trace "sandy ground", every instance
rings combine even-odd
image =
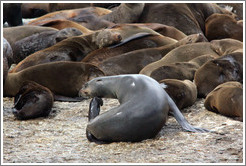
[[[85,133],[89,103],[90,100],[75,103],[63,102],[55,102],[53,107],[52,112],[48,118],[41,118],[25,121],[20,121],[15,119],[11,111],[13,104],[13,98],[4,98],[3,107],[3,162],[6,163],[243,163],[243,123],[208,111],[203,106],[204,99],[199,99],[192,107],[182,110],[184,115],[192,125],[215,131],[218,133],[196,133],[184,132],[173,117],[170,117],[167,123],[155,138],[136,143],[121,142],[103,145],[99,145],[89,142],[86,138]],[[104,105],[102,108],[102,112],[110,108],[118,105],[118,101],[111,99],[104,99]]]

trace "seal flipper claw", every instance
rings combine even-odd
[[[168,102],[171,110],[173,111],[171,112],[170,112],[175,118],[177,121],[185,131],[194,132],[199,132],[201,133],[206,132],[210,132],[210,131],[206,129],[200,128],[195,127],[188,123],[188,122],[182,114],[174,102],[168,94],[167,93],[168,98]]]

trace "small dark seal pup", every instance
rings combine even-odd
[[[24,120],[36,118],[40,117],[44,117],[48,116],[50,112],[53,105],[54,98],[52,92],[47,88],[36,83],[32,81],[27,81],[23,83],[23,85],[19,91],[16,95],[14,99],[14,106],[13,113],[16,118],[20,120]]]
[[[207,130],[199,128],[196,128],[189,124],[183,116],[173,101],[158,82],[148,76],[136,74],[132,74],[128,75],[121,75],[95,78],[85,84],[82,88],[79,93],[81,97],[117,98],[119,100],[120,106],[113,108],[105,113],[99,115],[100,109],[100,105],[102,105],[102,100],[94,98],[91,102],[89,112],[89,122],[87,126],[87,138],[91,141],[98,143],[106,143],[123,141],[130,142],[143,141],[141,140],[152,138],[158,134],[158,133],[164,125],[168,116],[169,109],[184,130],[194,132],[206,132]]]

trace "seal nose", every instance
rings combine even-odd
[[[79,97],[81,97],[88,98],[89,96],[89,92],[85,90],[82,88],[79,92]]]

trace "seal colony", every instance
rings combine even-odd
[[[158,82],[151,78],[144,75],[133,74],[131,75],[121,75],[95,78],[85,84],[79,92],[80,96],[84,97],[115,98],[119,100],[120,106],[111,109],[100,115],[100,106],[103,102],[99,99],[93,99],[90,105],[89,114],[89,122],[86,129],[87,133],[87,138],[91,141],[98,143],[124,141],[131,142],[140,141],[145,139],[152,138],[161,130],[167,119],[169,111],[169,109],[175,118],[184,130],[194,132],[206,132],[209,130],[194,127],[187,122],[173,101]]]
[[[140,3],[122,3],[113,8],[94,7],[89,4],[79,9],[69,4],[65,10],[53,12],[47,11],[46,15],[39,17],[23,26],[4,28],[3,33],[4,38],[3,49],[4,82],[3,93],[4,97],[15,97],[13,114],[18,120],[48,116],[52,108],[53,101],[80,101],[84,99],[93,98],[90,103],[88,116],[89,122],[86,131],[86,135],[89,141],[100,143],[106,143],[122,141],[133,142],[155,137],[165,124],[169,114],[173,114],[175,118],[184,130],[194,132],[207,132],[208,130],[194,127],[188,123],[179,110],[194,104],[197,98],[207,98],[206,109],[223,115],[232,117],[236,116],[239,120],[243,120],[242,97],[242,90],[243,76],[243,44],[242,40],[243,20],[238,20],[237,14],[220,7],[216,4],[204,3],[200,4]],[[120,106],[111,109],[100,115],[100,108],[103,104],[102,98],[115,98],[119,100]],[[235,94],[236,98],[239,104],[230,103],[230,94]],[[228,81],[234,81],[237,87],[226,85]],[[222,106],[230,104],[230,111]],[[56,4],[52,7],[58,9],[60,4]],[[222,101],[217,99],[226,94]],[[227,32],[227,28],[235,30]],[[12,26],[11,21],[5,20]],[[230,91],[223,90],[230,87]]]

